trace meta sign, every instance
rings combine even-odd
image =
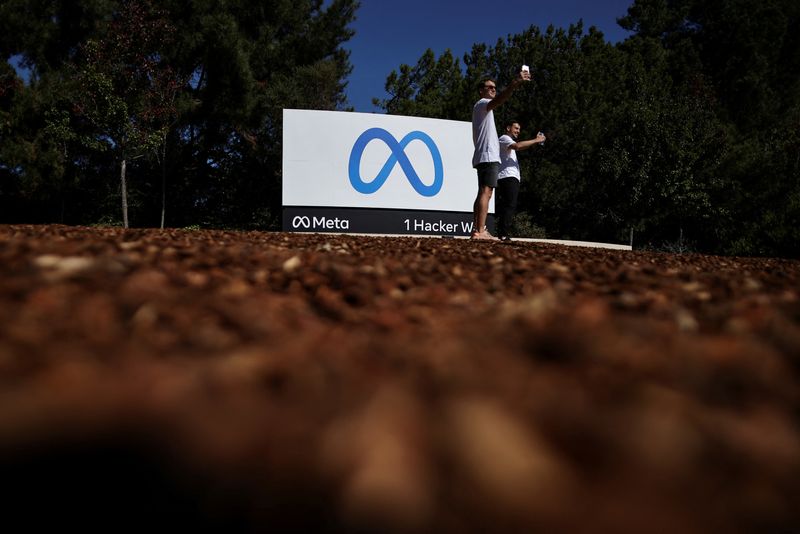
[[[471,164],[473,150],[471,124],[464,122],[363,113],[298,110],[283,110],[283,211],[282,226],[284,231],[310,232],[465,236],[471,233],[473,222],[472,208],[477,192],[477,175]],[[487,224],[493,225],[491,215]]]

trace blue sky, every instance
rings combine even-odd
[[[415,65],[426,49],[431,48],[437,57],[449,48],[460,61],[475,43],[485,43],[493,47],[497,39],[520,33],[533,25],[545,30],[548,25],[565,28],[582,18],[585,30],[594,25],[602,31],[607,40],[614,43],[625,39],[629,34],[617,25],[616,19],[625,15],[633,0],[555,0],[551,2],[524,1],[430,0],[361,0],[361,6],[356,13],[357,19],[350,27],[357,33],[343,47],[351,52],[350,60],[353,66],[347,89],[348,102],[359,112],[381,112],[371,104],[372,97],[385,98],[384,84],[388,75],[402,64]]]
[[[626,38],[628,33],[617,25],[616,19],[625,15],[633,0],[555,0],[551,2],[524,1],[432,0],[361,0],[361,6],[356,13],[356,20],[351,26],[356,35],[342,46],[351,52],[350,60],[353,66],[346,91],[350,105],[358,112],[381,112],[371,102],[373,97],[386,98],[384,87],[387,76],[402,64],[415,65],[426,49],[431,48],[437,57],[449,48],[460,61],[476,42],[492,46],[501,38],[520,33],[532,25],[545,30],[548,25],[564,28],[582,19],[586,30],[593,25],[602,31],[608,41],[615,43]]]

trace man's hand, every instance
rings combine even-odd
[[[531,81],[531,73],[520,70],[518,77],[512,80],[512,82],[501,92],[487,104],[487,110],[492,111],[505,102],[520,83]]]

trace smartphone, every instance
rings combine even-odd
[[[522,72],[530,72],[529,67],[528,65],[522,65],[522,69],[521,67]]]

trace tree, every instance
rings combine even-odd
[[[800,74],[800,4],[792,0],[767,0],[757,3],[740,0],[636,0],[625,17],[620,19],[621,25],[641,37],[657,39],[668,55],[677,86],[690,83],[700,74],[706,77],[715,92],[721,107],[744,133],[763,129],[763,125],[773,123],[797,102]]]
[[[653,41],[666,56],[677,96],[690,95],[703,99],[705,105],[725,127],[725,157],[718,162],[716,172],[727,193],[715,199],[716,212],[723,215],[716,222],[718,243],[713,250],[726,253],[798,255],[797,223],[799,217],[797,199],[800,195],[796,151],[797,117],[800,103],[800,4],[791,0],[769,0],[755,4],[738,0],[716,0],[709,2],[694,0],[636,0],[620,23],[636,33],[638,41]]]
[[[160,18],[174,30],[158,33],[144,46],[139,29],[127,33],[136,37],[142,57],[122,38],[127,34],[116,30],[126,19],[120,15],[130,2],[123,0],[1,0],[0,5],[0,49],[7,57],[18,54],[31,77],[7,110],[14,119],[0,153],[0,166],[18,170],[11,179],[19,185],[39,175],[41,188],[58,196],[55,175],[45,169],[38,154],[51,153],[73,183],[80,181],[84,196],[72,200],[83,209],[71,209],[71,221],[84,223],[110,219],[106,198],[108,191],[98,177],[119,172],[124,146],[126,169],[141,179],[125,183],[136,224],[163,224],[167,198],[171,207],[170,223],[263,228],[275,223],[280,206],[282,108],[345,109],[345,80],[350,70],[349,55],[341,46],[354,33],[348,27],[359,4],[354,0],[277,0],[268,4],[253,0],[220,3],[209,0],[164,0],[144,23],[151,24]],[[38,205],[42,222],[57,219],[53,210],[27,187],[14,189]],[[49,128],[50,133],[75,134],[65,144],[43,134]],[[120,82],[126,69],[133,74],[130,86]],[[170,111],[157,118],[153,112],[167,104]],[[157,147],[161,157],[144,157],[154,154],[148,147]],[[154,76],[138,76],[143,68]],[[176,88],[161,81],[172,80]]]
[[[353,20],[358,3],[353,0],[333,0],[325,9],[321,0],[278,0],[267,6],[263,2],[244,1],[221,8],[217,2],[199,0],[191,6],[176,0],[165,3],[176,26],[177,41],[170,56],[181,72],[190,76],[190,98],[198,104],[176,125],[180,133],[175,138],[182,166],[176,170],[177,178],[186,188],[184,212],[193,213],[206,224],[263,227],[274,224],[281,207],[281,171],[282,109],[287,108],[312,109],[342,109],[345,104],[344,81],[350,70],[349,53],[340,46],[354,34],[347,26]]]
[[[3,58],[21,54],[23,66],[29,69],[33,81],[52,72],[60,72],[64,65],[71,60],[76,49],[89,38],[97,34],[117,7],[119,0],[1,0],[0,5],[0,52]]]
[[[487,75],[506,85],[522,63],[533,65],[533,81],[494,113],[499,126],[512,117],[531,129],[523,138],[543,129],[548,136],[547,147],[520,154],[523,177],[519,208],[553,237],[623,241],[635,230],[637,244],[675,250],[692,248],[715,253],[797,255],[800,216],[799,155],[797,134],[800,121],[800,4],[791,0],[768,0],[757,5],[741,0],[635,0],[619,23],[635,35],[612,47],[594,27],[585,32],[581,21],[565,29],[531,27],[522,33],[498,40],[493,47],[478,42],[464,58],[464,80],[456,90],[440,85],[434,92],[425,90],[434,79],[437,60],[427,51],[414,69],[404,65],[386,80],[392,98],[382,103],[388,112],[447,118],[448,102],[462,107],[465,121],[476,95],[470,88]]]
[[[182,86],[172,68],[163,62],[158,52],[163,49],[172,29],[163,14],[154,9],[148,0],[126,0],[112,20],[104,37],[90,40],[83,46],[73,67],[75,76],[73,109],[79,117],[87,121],[96,135],[88,141],[91,147],[100,150],[113,150],[119,163],[119,171],[123,227],[129,228],[128,204],[127,167],[129,160],[141,157],[165,144],[166,130],[176,115],[175,96]]]
[[[414,67],[405,64],[400,66],[399,73],[393,70],[386,81],[385,88],[391,98],[383,100],[374,99],[373,103],[391,114],[441,118],[455,120],[468,120],[469,109],[462,105],[467,88],[458,59],[454,58],[450,50],[446,50],[437,60],[432,50],[428,49]]]

